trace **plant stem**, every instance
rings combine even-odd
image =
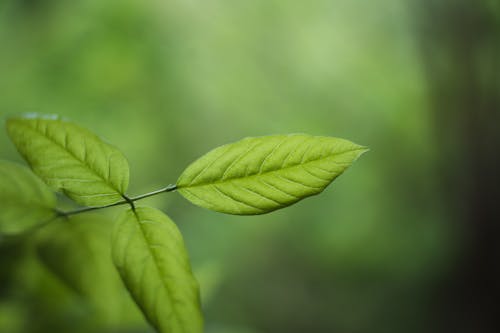
[[[134,202],[149,197],[154,196],[161,193],[174,191],[177,189],[176,185],[168,185],[167,187],[131,198],[124,196],[124,200],[111,204],[102,206],[92,207],[86,207],[66,212],[62,211],[57,211],[58,217],[66,217],[87,212],[108,208],[116,206],[130,204],[134,209],[133,204]]]

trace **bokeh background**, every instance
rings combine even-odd
[[[268,215],[251,217],[228,216],[195,207],[173,192],[143,201],[164,210],[176,221],[182,231],[201,287],[207,333],[279,333],[498,332],[500,265],[498,207],[499,198],[500,74],[500,3],[496,0],[287,0],[72,0],[0,0],[0,116],[29,112],[54,113],[70,119],[112,142],[126,154],[131,166],[131,195],[147,192],[172,183],[190,162],[214,147],[248,136],[296,132],[343,137],[372,148],[322,194]],[[71,332],[151,332],[110,269],[110,280],[94,278],[92,261],[75,256],[70,271],[86,279],[90,298],[71,289],[38,260],[31,236],[15,241],[0,240],[0,333]],[[21,161],[3,130],[0,134],[0,158]],[[111,228],[118,208],[102,215],[86,218]],[[96,262],[109,259],[105,248]]]

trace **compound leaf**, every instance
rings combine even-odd
[[[0,214],[0,233],[11,234],[22,232],[36,225],[47,221],[55,216],[56,197],[54,193],[37,177],[27,168],[19,164],[6,161],[0,161],[0,201],[1,205]]]
[[[245,215],[264,214],[290,205],[306,197],[319,194],[337,177],[341,174],[367,149],[344,139],[296,134],[294,135],[279,135],[249,138],[230,144],[219,147],[209,152],[190,165],[177,180],[177,187],[180,193],[194,204],[223,213]]]
[[[112,250],[114,262],[127,288],[149,322],[161,333],[201,333],[203,329],[203,322],[200,305],[198,284],[192,274],[188,258],[182,237],[175,224],[163,213],[153,208],[141,207],[134,210],[127,210],[120,217],[114,234]]]
[[[31,116],[11,118],[7,122],[8,134],[18,150],[28,162],[35,173],[56,190],[61,190],[73,200],[83,205],[92,206],[111,204],[121,200],[128,187],[129,177],[129,169],[127,161],[121,152],[114,147],[106,143],[89,131],[71,123],[55,118]]]

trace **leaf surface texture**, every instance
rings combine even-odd
[[[113,238],[113,260],[127,288],[149,322],[161,333],[201,333],[203,329],[203,323],[200,305],[198,284],[191,271],[188,257],[181,234],[174,223],[162,212],[153,208],[139,207],[135,212],[130,209],[124,212],[120,217]]]
[[[7,121],[8,134],[18,150],[30,165],[34,172],[38,175],[49,185],[56,190],[61,190],[77,203],[88,206],[94,206],[110,204],[120,201],[127,190],[129,179],[129,169],[127,160],[119,150],[103,141],[91,132],[72,123],[58,119],[39,117],[20,117],[12,118]]]
[[[304,198],[321,193],[336,177],[341,174],[367,149],[344,139],[296,134],[247,138],[237,142],[219,147],[209,152],[190,165],[177,180],[177,188],[181,194],[196,205],[224,213],[243,215],[263,214],[288,206]]]

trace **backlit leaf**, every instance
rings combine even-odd
[[[129,209],[120,216],[113,238],[113,260],[127,288],[143,312],[148,321],[161,333],[201,333],[203,329],[203,322],[200,305],[198,284],[192,274],[188,258],[182,237],[175,224],[163,213],[153,208],[141,207],[134,211]]]
[[[344,139],[303,135],[279,135],[249,138],[216,148],[200,158],[189,166],[178,179],[177,186],[180,193],[194,204],[220,212],[232,214],[246,215],[261,214],[288,206],[306,197],[319,194],[337,177],[341,174],[367,149]]]
[[[121,152],[114,147],[104,142],[89,131],[73,124],[59,119],[33,116],[12,118],[7,121],[7,128],[9,136],[35,173],[56,190],[61,190],[71,198],[82,205],[93,206],[111,204],[121,200],[127,189],[129,180],[129,169],[127,161]]]
[[[4,161],[0,161],[0,233],[9,234],[19,233],[36,225],[47,221],[56,215],[55,211],[56,201],[55,194],[37,177],[26,167],[15,163]]]

